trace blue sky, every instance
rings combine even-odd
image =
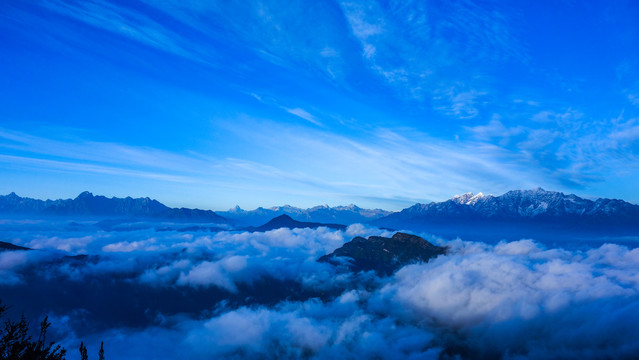
[[[237,204],[244,208],[288,204],[299,206],[354,204],[396,210],[418,202],[439,201],[467,191],[500,194],[506,190],[537,187],[595,197],[621,198],[639,204],[639,5],[632,1],[538,1],[532,2],[450,1],[290,1],[28,1],[1,1],[0,7],[0,192],[40,198],[74,197],[84,189],[109,196],[148,196],[173,206],[226,209]]]

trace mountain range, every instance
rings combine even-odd
[[[352,224],[357,223],[368,223],[373,220],[392,214],[392,212],[379,209],[364,209],[352,204],[347,206],[342,206],[330,207],[326,205],[303,209],[287,205],[268,208],[259,207],[253,210],[246,210],[242,209],[238,206],[227,211],[217,211],[218,214],[228,219],[232,220],[235,224],[243,226],[257,226],[266,222],[280,215],[287,215],[298,221],[324,223]]]
[[[34,215],[47,217],[56,216],[67,216],[93,218],[118,217],[195,222],[201,222],[225,224],[229,221],[210,210],[206,210],[182,208],[170,208],[155,200],[148,198],[133,198],[129,197],[123,198],[97,196],[85,191],[73,199],[41,200],[21,197],[13,193],[0,197],[0,213],[11,215]]]
[[[126,218],[224,224],[223,228],[233,228],[240,231],[265,231],[281,227],[307,227],[328,226],[336,229],[354,223],[366,223],[379,227],[429,233],[440,236],[480,240],[497,239],[544,238],[567,234],[583,237],[604,236],[639,236],[639,206],[621,200],[603,198],[592,200],[538,188],[530,190],[514,190],[499,196],[467,193],[442,202],[418,203],[399,212],[393,212],[377,209],[363,209],[354,205],[333,207],[321,206],[305,209],[288,206],[261,208],[249,211],[236,207],[228,211],[218,212],[207,210],[168,207],[157,201],[147,198],[123,198],[96,196],[88,192],[83,192],[74,199],[56,200],[40,200],[20,197],[14,193],[0,197],[0,214],[7,216],[23,216],[27,215],[113,219]],[[215,231],[223,229],[206,227],[206,231]]]
[[[583,235],[605,234],[613,236],[628,235],[639,236],[639,206],[621,200],[600,198],[595,200],[584,199],[573,194],[566,195],[560,192],[548,191],[541,188],[530,190],[514,190],[499,196],[467,193],[442,202],[432,202],[428,204],[417,204],[401,211],[373,221],[376,226],[417,231],[424,231],[447,236],[462,236],[486,234],[492,236],[511,237],[538,236],[552,233],[556,234],[568,232]]]
[[[110,229],[120,224],[127,218],[192,222],[200,222],[231,225],[238,230],[262,231],[275,225],[267,223],[282,215],[288,216],[283,227],[316,227],[320,225],[335,228],[343,228],[342,224],[365,223],[392,213],[378,209],[363,209],[354,205],[333,207],[321,206],[305,209],[285,205],[266,209],[261,207],[250,211],[243,210],[238,206],[226,212],[216,212],[208,210],[181,208],[170,208],[156,200],[145,198],[108,198],[85,191],[73,199],[41,200],[18,196],[13,192],[8,195],[0,196],[0,214],[15,216],[74,217],[109,219],[117,218],[117,221],[103,221],[99,224]],[[220,228],[206,228],[207,231],[223,230]]]

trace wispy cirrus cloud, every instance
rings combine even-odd
[[[323,125],[317,120],[316,120],[314,116],[306,111],[306,110],[299,108],[286,108],[285,110],[289,113],[308,121],[316,125],[321,126]]]
[[[512,136],[518,135],[525,130],[520,126],[509,128],[504,125],[498,118],[492,118],[487,125],[480,125],[472,127],[466,127],[475,137],[481,140],[487,141],[491,140],[495,138],[501,139],[500,143],[508,142]]]
[[[159,50],[192,60],[206,62],[207,60],[193,47],[191,42],[188,43],[174,32],[158,22],[138,11],[131,10],[125,6],[101,1],[94,1],[76,2],[61,0],[47,0],[41,3],[47,9],[102,30],[115,33],[119,35]]]
[[[568,185],[586,188],[605,181],[621,165],[626,171],[635,172],[639,170],[636,165],[639,155],[634,142],[639,138],[636,118],[627,118],[623,113],[615,118],[599,120],[587,118],[582,112],[569,108],[562,110],[542,110],[532,114],[529,122],[515,125],[506,125],[498,118],[494,118],[486,125],[481,125],[465,128],[478,140],[492,142],[514,154],[519,154],[530,162],[547,169],[549,176],[553,176]]]
[[[452,118],[462,120],[476,118],[479,114],[479,108],[482,103],[482,97],[488,93],[472,89],[460,89],[456,87],[452,87],[441,91],[443,90],[437,90],[433,99],[438,110]]]
[[[488,60],[493,61],[515,58],[522,60],[526,58],[525,52],[508,25],[509,19],[495,7],[480,6],[472,1],[459,2],[445,5],[437,2],[392,2],[383,4],[375,1],[361,2],[342,1],[340,5],[353,36],[360,43],[361,55],[371,70],[379,75],[402,96],[422,101],[436,96],[439,103],[434,106],[448,116],[463,119],[478,116],[474,103],[485,91],[476,89],[487,86],[481,79],[485,75],[478,64]],[[468,90],[451,89],[450,82],[467,84]]]
[[[225,38],[231,38],[242,48],[241,52],[247,52],[277,66],[293,70],[300,68],[314,76],[340,81],[345,70],[345,63],[341,53],[344,47],[339,24],[334,21],[332,5],[328,3],[317,3],[312,6],[307,6],[302,3],[292,3],[284,5],[275,1],[253,1],[221,4],[213,2],[204,3],[193,1],[150,1],[144,2],[187,26],[197,30],[205,38],[223,42]]]
[[[362,133],[358,140],[317,129],[277,124],[269,121],[246,119],[237,119],[226,124],[229,137],[237,140],[237,154],[230,153],[223,157],[184,152],[180,153],[118,144],[79,140],[74,142],[62,141],[9,131],[3,131],[5,142],[0,144],[8,154],[0,156],[0,161],[47,171],[61,170],[78,174],[84,173],[107,174],[121,178],[146,178],[156,183],[173,182],[189,184],[198,188],[209,186],[246,191],[250,188],[256,195],[265,191],[304,197],[320,191],[326,199],[349,198],[353,196],[366,197],[375,192],[381,198],[387,197],[394,208],[398,196],[409,200],[404,204],[440,198],[443,185],[449,195],[473,189],[489,190],[497,193],[526,184],[530,186],[546,183],[543,170],[532,172],[517,164],[517,156],[490,144],[446,142],[409,130],[378,129]],[[257,147],[257,151],[246,153],[249,144]],[[440,184],[443,177],[447,179],[445,185]],[[261,160],[265,153],[270,160]]]
[[[310,113],[306,110],[300,107],[288,107],[280,104],[281,101],[279,101],[271,97],[262,96],[255,93],[250,93],[250,97],[251,96],[260,102],[266,105],[281,109],[290,114],[305,120],[317,126],[323,127],[324,126],[321,121],[318,120],[316,116]]]

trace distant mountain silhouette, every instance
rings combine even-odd
[[[218,214],[234,221],[236,224],[246,226],[257,226],[264,223],[277,216],[282,215],[288,215],[295,219],[302,221],[322,223],[335,223],[342,224],[367,223],[375,219],[391,214],[391,212],[379,209],[364,209],[351,204],[347,206],[342,206],[330,207],[326,205],[303,209],[287,205],[267,208],[260,207],[250,211],[242,209],[238,206],[227,211],[217,211]]]
[[[274,218],[265,224],[258,227],[249,227],[238,229],[239,230],[254,232],[263,232],[277,229],[282,228],[287,228],[291,229],[298,228],[312,228],[325,227],[338,230],[343,230],[347,227],[345,225],[333,224],[329,224],[309,222],[303,222],[297,221],[287,215],[281,215]]]
[[[598,199],[593,201],[581,198],[573,194],[568,195],[539,188],[531,190],[520,190],[510,191],[500,196],[467,193],[443,202],[434,202],[427,204],[417,204],[401,211],[373,221],[372,224],[389,228],[428,232],[451,236],[478,235],[511,237],[536,236],[551,232],[557,235],[563,233],[583,234],[588,236],[600,233],[613,236],[622,235],[639,235],[639,206],[615,199]]]
[[[227,223],[226,219],[209,210],[178,208],[170,208],[155,200],[148,198],[133,198],[129,197],[123,198],[97,196],[85,191],[74,199],[46,200],[46,201],[28,198],[22,198],[14,193],[4,196],[0,196],[0,213],[15,215],[64,216],[95,217],[119,217],[161,219],[196,222]]]
[[[356,237],[331,253],[322,257],[317,261],[330,263],[339,266],[344,266],[353,271],[366,271],[373,270],[379,274],[389,275],[402,266],[417,262],[427,262],[432,258],[445,253],[447,249],[432,244],[418,236],[398,232],[390,238],[376,236],[372,236],[367,239],[360,237]]]

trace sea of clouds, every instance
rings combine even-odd
[[[304,358],[329,359],[531,358],[634,358],[639,349],[639,250],[613,244],[580,250],[547,247],[531,239],[491,244],[459,240],[448,241],[425,236],[428,240],[448,247],[448,253],[427,263],[409,264],[387,278],[368,272],[354,274],[316,260],[357,236],[392,236],[392,232],[355,224],[343,231],[326,229],[280,229],[262,233],[158,231],[163,224],[139,224],[126,231],[98,231],[89,224],[70,228],[64,223],[4,222],[0,226],[5,241],[37,250],[0,252],[0,299],[35,319],[47,314],[53,323],[51,336],[69,350],[69,359],[79,358],[78,343],[84,340],[94,358],[102,340],[108,357],[116,359]]]

